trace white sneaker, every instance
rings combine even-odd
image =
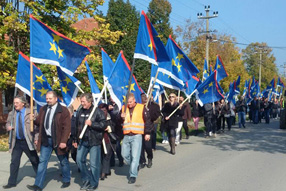
[[[212,132],[209,132],[209,136],[212,136]]]
[[[162,144],[165,144],[166,142],[166,140],[164,140],[163,139]]]
[[[215,139],[217,135],[215,134],[217,133],[214,133],[214,137]]]
[[[169,141],[167,140],[165,140],[165,144],[169,144]]]

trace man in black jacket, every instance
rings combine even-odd
[[[89,116],[90,116],[94,106],[92,103],[93,99],[92,95],[89,93],[85,93],[80,96],[81,104],[82,108],[78,112],[76,118],[76,122],[77,138],[79,137],[84,126],[86,125],[88,126],[81,140],[77,139],[76,144],[75,142],[73,147],[77,147],[77,156],[76,160],[81,173],[81,176],[83,183],[81,190],[94,190],[98,187],[100,174],[101,160],[101,145],[104,131],[106,127],[106,119],[104,113],[97,107],[90,120],[88,120]],[[90,173],[86,164],[86,159],[88,152],[90,155]]]
[[[142,146],[140,160],[139,168],[144,168],[146,163],[145,152],[146,150],[148,160],[147,167],[147,168],[151,168],[152,166],[153,153],[152,148],[152,141],[157,141],[152,139],[155,137],[153,136],[152,135],[157,132],[155,132],[154,123],[161,114],[159,105],[151,100],[150,99],[147,109],[149,111],[152,127],[150,134],[151,134],[150,139],[148,141],[144,139],[142,139]],[[142,93],[141,96],[142,104],[146,105],[147,101],[147,97],[145,93]],[[145,136],[146,132],[145,130],[145,132],[143,136]],[[156,137],[155,138],[156,140]]]
[[[241,96],[240,98],[239,96],[239,101],[237,101],[236,106],[236,110],[238,114],[239,127],[240,129],[242,125],[245,129],[245,117],[247,109],[247,105],[245,100],[244,97],[245,96]]]

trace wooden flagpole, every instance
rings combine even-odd
[[[34,113],[33,95],[33,64],[30,60],[30,111],[32,117]],[[34,128],[33,119],[30,119],[30,131],[33,132],[34,130]]]
[[[182,102],[168,117],[169,119],[183,104],[195,93],[196,89]]]
[[[125,102],[124,113],[126,112],[127,107],[128,97],[130,92],[132,79],[133,75],[133,73],[135,66],[135,58],[133,58],[132,66],[131,71],[130,78],[129,76],[128,89],[126,96]]]

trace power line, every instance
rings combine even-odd
[[[169,16],[170,20],[172,20],[176,23],[181,24],[185,24],[185,23],[179,20],[175,19],[174,18],[170,16],[170,18]],[[149,8],[147,6],[138,1],[134,0],[132,0],[138,4],[140,4],[140,5],[145,7],[143,9]],[[151,14],[157,18],[159,18],[159,17],[153,14]]]

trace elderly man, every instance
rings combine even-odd
[[[126,111],[124,105],[121,111],[121,118],[123,122],[123,132],[124,136],[122,146],[122,155],[127,164],[130,164],[130,168],[129,173],[130,175],[128,183],[132,184],[136,182],[136,178],[138,175],[138,169],[139,161],[141,153],[142,141],[142,135],[146,132],[151,132],[152,128],[152,124],[150,118],[149,113],[143,104],[136,103],[135,99],[134,94],[130,93],[128,96],[128,101]],[[144,137],[145,140],[148,141],[150,140],[150,133],[146,133]]]
[[[8,182],[8,184],[3,186],[4,189],[8,189],[16,186],[17,182],[17,179],[21,157],[23,152],[26,154],[32,164],[34,171],[37,172],[39,160],[37,153],[34,146],[34,140],[33,134],[30,129],[30,108],[26,108],[26,101],[24,97],[20,96],[16,96],[14,99],[14,110],[9,113],[7,121],[6,126],[7,131],[12,131],[12,141],[10,144],[10,152],[12,153],[11,157],[10,172],[10,176]]]
[[[39,114],[36,118],[34,122],[39,129],[39,136],[34,140],[37,146],[37,150],[40,150],[40,160],[34,185],[26,185],[30,190],[39,191],[43,189],[44,182],[46,174],[48,162],[53,150],[54,150],[60,162],[63,180],[61,188],[65,188],[69,186],[71,177],[70,172],[70,168],[68,160],[66,156],[67,150],[67,142],[71,132],[71,125],[70,114],[67,108],[63,106],[57,102],[57,94],[53,91],[49,91],[46,95],[46,99],[47,105],[40,108]]]

